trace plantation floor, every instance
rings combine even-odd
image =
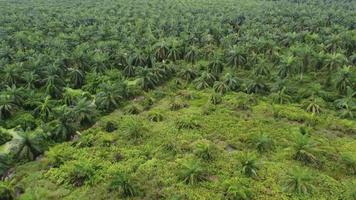
[[[356,130],[356,121],[341,120],[331,114],[314,116],[306,112],[297,105],[272,105],[269,99],[243,93],[230,93],[223,96],[222,102],[216,106],[209,104],[211,91],[181,90],[174,94],[155,92],[154,96],[164,96],[158,99],[151,108],[136,115],[127,114],[118,110],[104,117],[92,128],[86,131],[76,140],[57,145],[49,150],[44,157],[39,160],[16,167],[13,180],[18,188],[24,188],[19,199],[120,199],[118,191],[109,192],[108,186],[114,173],[123,172],[129,176],[138,193],[133,199],[224,199],[228,185],[235,182],[245,182],[256,199],[337,199],[344,191],[344,186],[353,180],[354,176],[348,174],[339,162],[338,154],[343,152],[356,153],[356,141],[352,137]],[[315,188],[310,196],[300,196],[284,192],[283,182],[286,176],[295,166],[311,170],[313,177],[312,183]],[[319,166],[305,165],[293,159],[295,139],[300,132],[300,127],[304,127],[321,152],[317,156],[322,164]],[[198,163],[204,172],[206,180],[191,184],[186,184],[180,176],[184,166],[191,162]],[[258,177],[250,178],[243,174],[241,158],[247,154],[256,156],[259,164]],[[262,133],[271,138],[275,144],[273,149],[268,152],[258,152],[253,139]],[[83,186],[73,186],[72,177],[78,166],[83,171],[88,172],[88,176],[83,180]],[[209,144],[213,146],[210,160],[203,159],[197,151],[199,144]],[[132,123],[142,123],[142,131],[134,137],[128,130]],[[175,111],[171,111],[172,98],[186,104],[184,108]],[[105,131],[106,121],[116,122],[118,129],[111,133]],[[154,122],[148,120],[152,113],[158,113],[163,116],[162,121]]]

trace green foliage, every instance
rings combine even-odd
[[[318,114],[322,112],[322,109],[324,102],[322,98],[312,95],[311,97],[303,102],[303,107],[304,105],[305,110],[313,114]]]
[[[321,151],[316,143],[311,139],[309,135],[307,135],[297,134],[295,138],[295,143],[293,147],[293,151],[294,151],[293,157],[294,159],[302,162],[305,164],[312,164],[318,166],[320,165],[320,162],[318,158],[317,153]]]
[[[188,103],[185,102],[179,98],[173,98],[170,103],[170,110],[175,111],[179,110],[180,109],[185,108],[189,106]]]
[[[176,122],[176,126],[179,130],[184,129],[197,129],[201,127],[200,123],[193,117],[192,116],[188,116],[190,117],[181,118]]]
[[[164,120],[164,117],[162,113],[158,112],[150,112],[148,115],[148,119],[153,122],[159,122]]]
[[[354,155],[350,153],[343,153],[341,156],[341,160],[344,166],[347,173],[353,175],[355,175],[356,173],[356,159],[355,155]]]
[[[204,160],[213,160],[216,155],[216,152],[217,150],[214,144],[207,140],[200,140],[202,141],[198,141],[195,147],[195,151],[194,151],[196,155],[200,158]]]
[[[222,98],[221,94],[217,93],[213,93],[210,98],[210,103],[214,105],[220,104],[222,102]]]
[[[1,129],[0,130],[0,145],[2,145],[6,143],[7,142],[12,140],[13,136],[7,132],[5,131],[7,130]]]
[[[242,168],[241,169],[242,173],[249,177],[253,177],[254,178],[258,177],[258,170],[260,169],[261,165],[262,164],[258,162],[257,157],[253,154],[246,153],[248,154],[244,154],[240,159],[241,164]]]
[[[215,78],[214,74],[208,72],[204,72],[196,79],[195,80],[196,88],[199,90],[208,88],[213,86],[213,85],[216,80],[216,76]]]
[[[310,194],[314,190],[314,186],[313,181],[314,180],[313,175],[311,172],[305,169],[301,168],[296,168],[288,172],[284,180],[283,179],[283,184],[285,191],[302,195]]]
[[[182,162],[184,163],[181,164],[181,168],[179,172],[179,176],[180,180],[187,184],[194,185],[200,182],[207,180],[207,171],[203,168],[202,164],[198,161],[193,159],[189,159]]]
[[[254,145],[258,152],[263,153],[265,153],[274,149],[275,145],[275,143],[273,139],[267,134],[263,133],[262,133],[253,137],[251,141],[253,145]]]
[[[346,186],[346,189],[342,196],[344,198],[342,199],[351,200],[355,200],[356,198],[356,182],[354,181],[350,183]]]
[[[268,93],[270,89],[263,79],[258,77],[257,79],[250,80],[250,81],[247,86],[246,91],[246,92],[250,94],[253,93],[260,94],[264,94]]]
[[[12,161],[13,161],[11,156],[10,155],[2,154],[1,152],[0,157],[0,177],[11,167]]]
[[[107,121],[109,122],[106,122],[105,129],[105,131],[110,133],[115,131],[116,129],[117,131],[117,126],[115,122],[111,121]]]
[[[125,124],[124,131],[125,133],[130,139],[137,140],[141,138],[145,135],[147,134],[148,130],[141,121],[137,121],[133,119],[131,119]]]
[[[112,176],[112,179],[109,186],[109,190],[112,191],[119,191],[122,197],[131,197],[136,196],[138,191],[137,190],[136,186],[134,185],[133,184],[128,175],[124,173],[117,173]]]
[[[126,107],[124,109],[125,114],[129,114],[136,115],[140,113],[141,111],[142,113],[142,109],[140,105],[136,104],[131,104]]]
[[[59,167],[66,162],[72,159],[73,159],[73,154],[74,148],[72,147],[66,147],[63,145],[59,145],[49,149],[49,151],[45,153],[47,160],[50,166],[55,167]]]
[[[335,154],[342,151],[354,156],[355,110],[355,6],[354,1],[292,0],[271,1],[247,0],[194,1],[136,0],[72,1],[0,1],[0,125],[10,131],[14,139],[0,146],[0,171],[4,172],[11,167],[6,177],[16,189],[16,199],[106,199],[119,198],[168,199],[176,197],[183,199],[351,199],[347,186],[355,174],[353,156]],[[284,193],[277,183],[286,168],[303,163],[319,168],[312,173],[321,180],[307,198],[295,192]],[[205,165],[199,169],[195,164],[189,165],[184,181],[195,185],[187,185],[176,179],[177,161],[190,153]],[[107,192],[113,169],[130,173],[126,178],[118,177],[116,191]],[[251,149],[259,152],[257,162],[253,157],[244,159],[243,166],[236,170],[235,164],[240,161],[237,155],[243,155]],[[244,180],[237,178],[242,168],[245,175],[259,178]],[[307,127],[297,139],[293,134],[299,127]],[[265,171],[259,170],[258,161],[264,161]],[[137,188],[144,194],[132,197]],[[211,180],[197,185],[201,177]],[[213,174],[207,177],[204,169],[209,169]],[[227,180],[232,180],[225,188],[222,184]],[[47,145],[54,148],[46,153]],[[80,189],[72,185],[86,185]],[[289,147],[293,151],[283,151]]]
[[[226,180],[225,187],[226,189],[225,194],[225,198],[229,200],[249,200],[254,199],[254,195],[252,189],[251,191],[250,184],[251,184],[247,179],[243,179],[239,178],[240,179],[231,179],[227,181]]]
[[[11,200],[15,199],[15,193],[13,189],[11,188],[10,184],[4,182],[0,182],[0,199],[5,200]]]
[[[87,183],[89,183],[92,178],[95,174],[96,170],[95,166],[92,165],[88,163],[82,162],[75,162],[70,168],[67,179],[69,183],[76,187],[80,187]]]
[[[21,160],[27,160],[31,161],[35,159],[38,156],[45,150],[46,146],[44,135],[44,133],[40,130],[35,130],[37,131],[29,132],[23,132],[19,133],[18,145],[16,146],[15,151],[16,159]]]

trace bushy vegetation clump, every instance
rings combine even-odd
[[[9,141],[13,138],[13,136],[7,132],[1,129],[0,130],[0,145],[2,145]]]

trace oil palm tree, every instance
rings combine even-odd
[[[336,87],[340,94],[346,94],[348,86],[352,88],[353,84],[352,83],[352,79],[351,66],[344,66],[343,68],[339,69],[339,71],[336,80]]]
[[[251,80],[248,84],[246,89],[247,93],[266,94],[265,93],[269,92],[269,88],[268,86],[262,78],[258,77],[255,79]]]
[[[286,87],[283,87],[282,89],[277,92],[272,94],[273,100],[275,103],[282,104],[286,104],[291,102],[292,98],[291,96],[287,94],[286,89]]]
[[[52,75],[49,75],[44,79],[45,83],[45,88],[46,94],[52,96],[50,97],[56,98],[60,97],[60,96],[62,92],[62,88],[64,85],[64,81],[56,74]]]
[[[184,80],[189,82],[190,81],[194,80],[197,76],[198,75],[196,70],[192,67],[186,67],[182,69],[181,69],[178,75],[180,77]]]
[[[156,59],[159,61],[161,61],[166,60],[168,55],[169,47],[166,41],[165,40],[161,40],[157,42],[154,46]]]
[[[241,158],[242,170],[243,174],[244,174],[249,177],[257,177],[258,175],[258,171],[260,168],[260,163],[258,163],[256,156],[252,154],[246,154]]]
[[[343,65],[347,60],[345,56],[341,53],[332,53],[330,54],[325,54],[324,62],[324,66],[327,70],[330,73],[334,71]]]
[[[345,96],[335,101],[336,107],[341,110],[341,114],[340,116],[345,118],[348,117],[352,119],[354,117],[354,113],[356,109],[356,104],[354,98],[355,96],[356,98],[356,92],[353,91],[351,87],[347,87],[347,91]]]
[[[4,92],[4,95],[8,96],[9,99],[10,97],[11,102],[15,104],[20,107],[21,107],[24,101],[23,98],[23,93],[25,92],[23,88],[21,87],[16,87],[16,85],[9,86],[7,85]]]
[[[50,99],[52,98],[50,96],[46,96],[44,100],[43,101],[39,101],[35,102],[36,107],[35,108],[33,112],[35,116],[39,116],[42,119],[46,121],[50,118],[53,112],[53,110],[52,109],[54,105],[54,101]]]
[[[157,76],[158,75],[154,73],[152,69],[147,68],[143,68],[141,71],[139,82],[138,82],[139,84],[142,88],[143,89],[147,91],[147,90],[152,89],[157,85],[159,81]]]
[[[132,197],[136,196],[138,192],[136,187],[132,182],[132,181],[126,173],[122,173],[116,173],[113,177],[109,187],[109,190],[112,191],[118,190],[122,197]]]
[[[75,132],[74,123],[73,124],[74,119],[71,117],[69,108],[65,106],[62,106],[55,115],[56,117],[55,126],[51,136],[52,136],[54,140],[59,142],[69,140],[70,138],[73,134]]]
[[[240,85],[240,81],[234,76],[230,73],[226,73],[222,79],[223,82],[227,85],[230,90],[234,90],[233,91],[238,89]]]
[[[283,181],[284,189],[285,191],[302,195],[310,194],[314,189],[313,180],[313,175],[310,171],[300,168],[294,168],[293,170],[287,173],[287,175]]]
[[[246,57],[244,49],[242,47],[235,45],[228,50],[226,57],[227,61],[230,65],[231,66],[235,68],[241,68],[246,62]]]
[[[263,76],[267,77],[270,76],[270,72],[269,65],[266,59],[260,58],[255,68],[254,73],[257,76]]]
[[[304,100],[303,104],[306,110],[307,111],[312,113],[313,115],[318,114],[322,112],[323,99],[319,97],[315,96],[317,95],[312,94],[312,96],[305,100]]]
[[[118,84],[114,84],[110,82],[109,83],[105,83],[100,85],[100,91],[96,96],[96,101],[95,103],[97,104],[98,108],[108,111],[112,110],[118,107],[120,103],[120,102],[123,98],[121,89]]]
[[[223,81],[215,81],[214,85],[213,86],[214,91],[218,93],[223,94],[231,90],[227,84]]]
[[[170,42],[168,52],[168,56],[167,54],[168,59],[173,60],[171,61],[176,61],[181,58],[182,52],[181,53],[181,48],[180,41],[176,40],[177,39],[172,39]]]
[[[195,63],[199,57],[200,52],[199,51],[198,47],[197,47],[193,45],[192,45],[188,47],[187,46],[186,51],[184,57],[184,59],[188,62],[193,63],[191,64],[195,64]]]
[[[197,182],[205,181],[206,179],[206,171],[202,166],[199,161],[193,160],[188,160],[182,163],[182,168],[180,171],[179,176],[180,178],[184,183],[193,185],[199,183]]]
[[[213,86],[214,82],[215,82],[216,78],[213,74],[210,73],[205,71],[205,72],[202,73],[200,77],[199,77],[194,81],[196,84],[196,88],[200,90],[201,89],[203,89]]]
[[[286,78],[294,74],[296,71],[298,64],[297,58],[295,56],[291,55],[286,55],[288,56],[282,56],[278,70],[278,76],[281,78]]]
[[[11,98],[7,95],[1,94],[0,97],[0,119],[3,120],[7,119],[14,113],[17,108],[17,105],[12,102]]]
[[[27,89],[35,89],[36,86],[35,86],[39,79],[39,78],[38,74],[33,71],[29,71],[31,72],[25,72],[23,76],[24,82],[25,80],[25,86],[23,86]]]
[[[69,74],[70,80],[74,88],[79,88],[84,84],[85,76],[84,72],[82,70],[74,68],[69,68],[68,71],[69,69]]]
[[[92,123],[97,114],[96,106],[94,102],[87,99],[87,98],[83,98],[79,100],[75,106],[72,106],[71,113],[72,111],[72,116],[82,125],[87,125]]]
[[[43,142],[40,136],[38,135],[34,135],[33,132],[21,132],[23,133],[19,133],[20,138],[18,140],[18,145],[15,152],[16,158],[16,159],[21,160],[23,159],[32,161],[33,160],[39,155],[43,152],[42,145],[41,147],[41,142]]]
[[[127,77],[131,77],[135,76],[135,66],[129,63],[129,64],[126,65],[123,70],[123,74]]]
[[[215,74],[213,75],[218,75],[223,71],[224,67],[223,63],[219,56],[217,55],[215,56],[214,56],[212,60],[209,62],[208,66],[208,70],[209,72]]]
[[[304,134],[297,134],[295,138],[295,143],[293,147],[292,147],[294,152],[293,157],[294,159],[304,163],[305,164],[310,164],[318,166],[319,164],[319,160],[317,156],[317,154],[321,151],[319,148],[317,143],[312,140],[308,134],[302,135]]]

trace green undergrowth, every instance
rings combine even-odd
[[[209,90],[197,91],[193,89],[183,89],[173,93],[164,90],[148,93],[152,98],[152,105],[147,107],[143,100],[135,102],[137,110],[131,107],[116,111],[102,118],[91,128],[83,132],[72,141],[56,145],[46,152],[43,158],[17,167],[13,171],[13,177],[9,182],[20,195],[19,200],[42,199],[221,199],[352,199],[355,171],[356,142],[353,138],[356,130],[356,122],[339,118],[331,114],[314,115],[306,112],[297,104],[282,105],[270,103],[269,97],[262,98],[255,95],[231,92],[223,96],[220,103],[213,105],[210,100],[213,91]]]

